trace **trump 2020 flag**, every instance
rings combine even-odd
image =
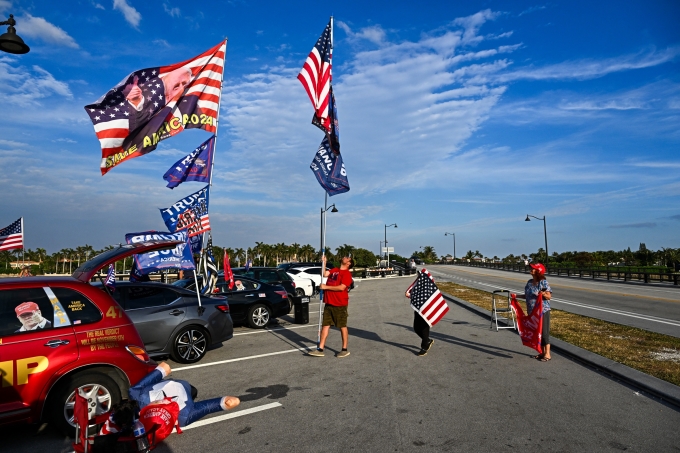
[[[154,231],[145,231],[147,232],[133,233],[126,234],[125,239],[128,244],[134,244],[139,242],[154,241],[183,241],[174,248],[167,250],[158,250],[147,253],[134,255],[134,262],[137,269],[141,274],[147,274],[151,272],[172,269],[194,270],[195,266],[186,231],[181,231],[174,233],[169,233]]]
[[[92,122],[102,150],[100,169],[103,175],[122,162],[153,151],[159,142],[175,135],[187,128],[197,128],[216,133],[226,47],[226,40],[207,51],[189,60],[167,66],[146,68],[131,73],[99,99],[84,107]]]
[[[346,172],[341,154],[335,154],[331,149],[327,135],[322,141],[320,146],[310,166],[319,183],[330,196],[346,192],[350,190]]]
[[[511,294],[511,305],[517,317],[519,334],[523,345],[527,346],[535,350],[540,354],[543,354],[541,342],[542,338],[543,316],[543,308],[542,295],[539,293],[536,303],[531,313],[526,315],[521,307],[518,303],[515,294]]]
[[[116,282],[115,275],[115,269],[113,264],[110,264],[108,270],[105,282],[104,281],[105,286],[112,290],[113,291],[115,291],[115,286]]]
[[[449,308],[429,272],[425,269],[421,269],[416,280],[409,289],[410,293],[410,303],[411,307],[422,316],[429,326],[433,326],[443,318],[449,310]]]
[[[215,137],[214,135],[202,144],[191,153],[178,161],[163,175],[163,179],[169,182],[166,187],[173,189],[183,182],[188,181],[209,182],[210,178],[210,170],[212,163],[214,152]]]
[[[175,203],[170,207],[165,209],[160,209],[163,219],[170,232],[174,232],[186,230],[188,234],[193,253],[199,253],[202,248],[202,234],[210,229],[210,224],[208,211],[209,201],[209,186],[205,186],[204,188],[182,199]]]

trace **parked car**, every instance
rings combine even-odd
[[[224,277],[220,276],[217,281],[216,294],[228,297],[231,317],[236,324],[244,323],[253,328],[264,328],[274,319],[289,314],[289,303],[287,290],[279,285],[272,285],[241,276],[235,276],[235,286],[230,290]],[[176,280],[173,285],[191,290],[195,288],[195,283],[193,279]]]
[[[323,264],[320,262],[292,262],[288,263],[283,263],[278,265],[277,268],[287,271],[291,268],[300,267],[308,267],[319,266],[319,267]]]
[[[292,311],[292,297],[296,295],[296,286],[292,278],[283,270],[272,267],[250,267],[247,272],[244,267],[232,268],[234,275],[249,277],[251,279],[271,284],[283,286],[287,291],[289,299],[289,312]]]
[[[155,241],[121,246],[98,255],[78,268],[71,277],[40,277],[0,279],[0,371],[3,379],[0,388],[0,424],[48,420],[68,435],[73,435],[75,428],[72,422],[75,392],[80,389],[91,401],[89,412],[92,417],[106,412],[127,393],[130,385],[136,383],[156,367],[146,352],[143,341],[129,317],[110,295],[92,286],[89,281],[101,268],[131,255],[175,247],[179,241]]]
[[[169,356],[178,363],[194,363],[200,361],[211,347],[233,338],[233,322],[230,315],[230,307],[226,298],[219,296],[202,296],[200,309],[196,292],[179,287],[158,282],[117,282],[115,290],[112,295],[130,317],[141,336],[148,354],[153,357]]]
[[[308,278],[305,278],[289,272],[286,273],[292,278],[295,285],[295,293],[297,297],[306,296],[312,296],[315,291],[315,286],[312,280]]]
[[[322,266],[314,266],[312,267],[294,267],[289,269],[288,272],[299,277],[304,278],[310,279],[314,284],[314,288],[316,292],[322,281],[321,274]]]

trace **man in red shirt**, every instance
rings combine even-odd
[[[325,344],[331,325],[338,327],[341,331],[342,343],[342,351],[337,354],[337,358],[343,358],[349,356],[349,351],[347,350],[348,340],[347,317],[348,319],[348,290],[351,285],[353,280],[349,270],[353,263],[350,256],[342,257],[340,266],[326,271],[324,275],[327,279],[326,283],[320,285],[320,289],[324,291],[325,304],[320,342],[317,350],[312,351],[308,354],[315,357],[323,357]],[[325,255],[323,259],[325,263]]]

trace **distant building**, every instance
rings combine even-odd
[[[10,263],[10,267],[14,269],[20,269],[26,266],[40,265],[41,263],[42,262],[31,261],[28,260],[24,261],[20,261],[12,262]]]

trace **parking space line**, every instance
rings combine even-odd
[[[172,371],[174,372],[205,367],[248,360],[253,359],[277,355],[295,352],[303,352],[310,351],[313,346],[312,347],[298,348],[290,349],[288,350],[250,356],[220,361],[201,364],[175,368]],[[311,341],[310,339],[310,343],[315,344]]]
[[[207,425],[242,416],[282,406],[282,404],[278,402],[268,404],[223,415],[195,422],[181,429],[183,431]]]
[[[236,333],[235,332],[234,336],[247,335],[253,334],[270,332],[282,330],[290,330],[307,327],[313,326],[315,325],[309,324],[306,325],[293,327],[283,327],[268,329],[258,330],[250,332]]]

